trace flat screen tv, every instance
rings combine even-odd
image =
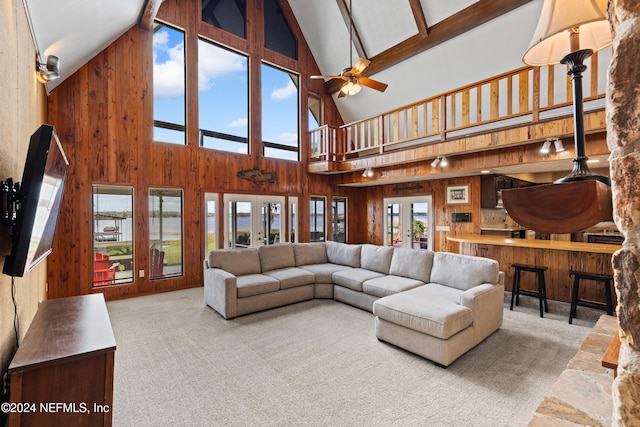
[[[5,259],[3,270],[4,274],[16,277],[21,277],[39,263],[46,258],[51,251],[61,203],[68,162],[53,126],[44,123],[31,137],[21,183],[17,191],[17,199],[16,218],[11,233],[12,242],[10,255]]]

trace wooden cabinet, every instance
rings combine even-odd
[[[9,426],[111,426],[112,408],[115,340],[102,293],[42,301],[32,323],[9,367],[11,412],[9,416]]]
[[[519,179],[503,175],[481,175],[481,208],[496,208],[499,204],[498,192],[504,189],[518,188],[528,186],[534,185],[533,183]]]

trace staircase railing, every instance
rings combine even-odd
[[[401,107],[382,114],[338,127],[326,125],[310,131],[311,161],[341,161],[364,155],[381,154],[390,151],[443,141],[472,133],[486,133],[504,127],[527,123],[528,124],[555,117],[572,115],[572,94],[570,77],[566,73],[566,65],[557,64],[543,67],[524,67]],[[583,75],[583,83],[585,110],[603,108],[606,88],[606,64],[610,62],[611,50],[607,49],[593,55],[587,62],[587,70]]]

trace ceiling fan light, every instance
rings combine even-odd
[[[342,92],[346,95],[354,95],[358,93],[361,89],[360,85],[354,82],[350,81],[344,83],[341,89]]]

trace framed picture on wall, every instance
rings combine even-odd
[[[446,200],[447,204],[451,205],[462,204],[469,204],[469,186],[467,183],[466,185],[446,186]]]

